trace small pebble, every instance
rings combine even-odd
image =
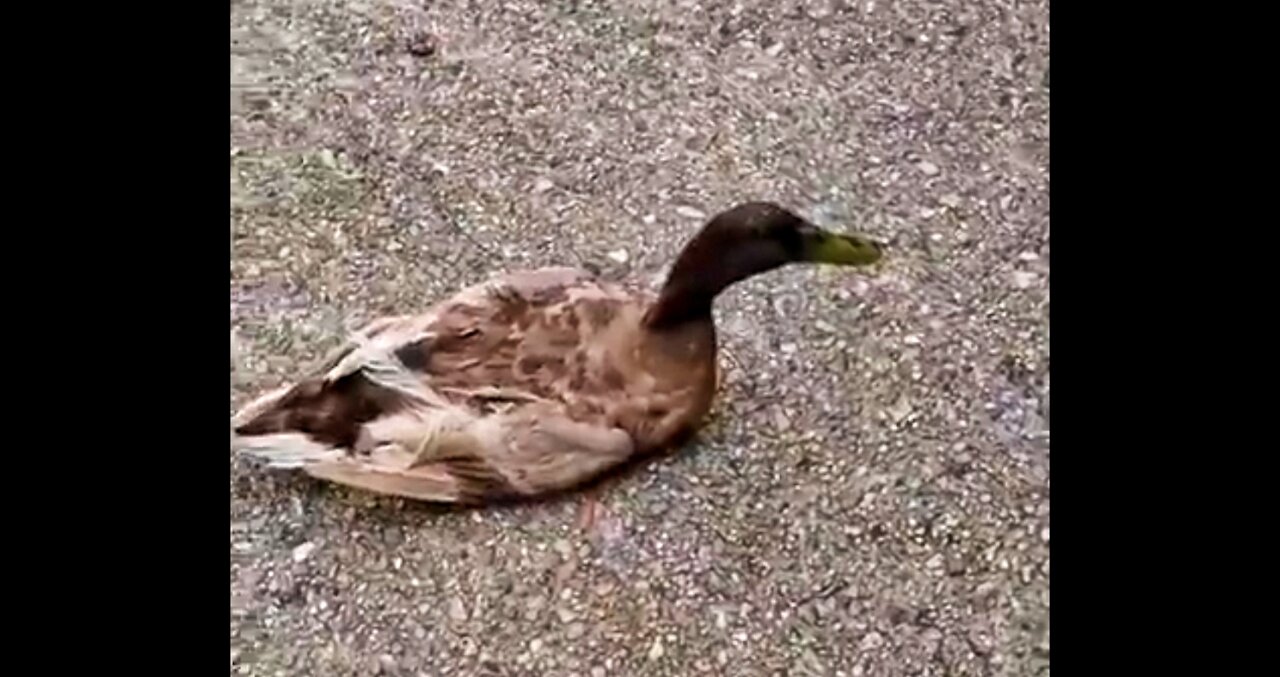
[[[438,42],[432,34],[425,32],[419,32],[413,36],[409,42],[408,47],[409,53],[416,57],[423,58],[429,57],[435,54],[438,49]]]
[[[780,432],[785,432],[791,428],[791,422],[785,411],[780,406],[774,409],[772,416],[774,428]]]
[[[556,540],[553,544],[553,549],[563,558],[568,558],[573,552],[573,543],[567,539],[562,538]]]
[[[1012,283],[1015,288],[1024,290],[1034,286],[1040,277],[1034,272],[1020,270],[1014,272],[1012,276]]]
[[[702,210],[688,205],[681,205],[676,208],[676,212],[682,216],[691,219],[706,219],[706,214]]]
[[[455,596],[450,599],[448,607],[448,615],[450,619],[456,622],[464,622],[468,616],[465,606],[461,598]]]
[[[911,413],[913,409],[911,401],[907,397],[903,396],[898,399],[893,405],[886,410],[892,420],[899,423],[905,420]]]
[[[868,651],[873,650],[883,645],[883,636],[874,630],[863,637],[859,644],[859,649],[863,651]]]
[[[314,551],[318,545],[312,542],[307,542],[294,547],[291,554],[293,561],[299,563],[307,559]]]
[[[923,161],[917,164],[917,168],[926,176],[936,176],[940,171],[938,166],[931,162]]]

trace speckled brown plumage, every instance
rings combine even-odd
[[[360,331],[314,374],[287,388],[259,397],[233,419],[233,445],[278,467],[300,468],[315,477],[374,491],[425,500],[471,503],[541,494],[571,488],[633,458],[669,448],[695,431],[711,407],[716,385],[716,338],[710,303],[721,290],[740,279],[795,261],[849,262],[851,247],[864,247],[857,262],[879,257],[879,247],[862,239],[827,234],[784,209],[765,203],[747,203],[714,218],[683,252],[660,296],[578,270],[560,267],[503,274],[445,300],[423,314],[378,319]]]

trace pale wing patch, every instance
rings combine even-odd
[[[508,447],[506,456],[494,459],[494,463],[511,484],[527,495],[567,489],[622,463],[632,454],[634,447],[631,437],[621,429],[578,422],[561,415],[539,412],[525,412],[519,421],[512,420],[506,430]]]

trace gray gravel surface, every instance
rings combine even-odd
[[[730,358],[719,411],[700,439],[671,459],[646,466],[612,487],[594,532],[573,530],[580,498],[477,512],[424,507],[259,471],[239,459],[230,461],[231,673],[258,675],[1047,675],[1049,663],[1048,1],[789,1],[307,2],[231,1],[231,404],[291,377],[340,340],[343,331],[380,313],[413,311],[498,269],[584,262],[611,273],[657,277],[706,216],[743,199],[776,199],[827,225],[858,227],[895,245],[880,275],[794,267],[748,281],[721,297],[716,314]]]

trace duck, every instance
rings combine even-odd
[[[682,249],[657,292],[637,282],[612,280],[582,268],[553,267],[505,272],[455,293],[420,313],[377,318],[355,332],[315,368],[291,383],[257,396],[232,416],[232,450],[272,469],[300,472],[323,482],[416,501],[468,505],[534,498],[581,488],[620,466],[678,448],[698,431],[711,410],[720,376],[713,302],[734,283],[795,263],[866,267],[881,261],[886,245],[862,234],[832,232],[771,201],[740,202],[710,218]]]

